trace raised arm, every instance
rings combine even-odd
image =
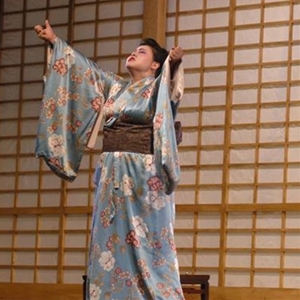
[[[184,57],[184,52],[182,48],[179,46],[175,47],[173,47],[169,52],[170,61],[171,73],[171,79],[173,79],[174,75],[176,72],[178,68],[178,67],[182,61],[183,55]]]
[[[177,108],[177,107],[179,103],[178,101],[182,98],[184,90],[184,72],[182,63],[182,59],[184,55],[184,53],[183,49],[179,46],[175,47],[173,47],[169,52],[169,60],[170,72],[169,70],[170,82],[169,89],[170,99],[172,100],[172,104],[173,114],[175,116]]]

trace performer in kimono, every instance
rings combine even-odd
[[[44,159],[53,172],[62,178],[71,182],[76,178],[84,151],[94,146],[103,115],[103,147],[95,172],[95,192],[88,271],[88,285],[86,299],[94,300],[111,299],[117,300],[184,299],[180,281],[174,236],[174,219],[175,215],[174,192],[179,180],[180,170],[174,125],[174,119],[177,107],[183,93],[183,71],[182,64],[183,50],[179,47],[175,47],[169,52],[162,48],[152,39],[145,39],[129,56],[126,61],[126,67],[130,75],[130,79],[125,79],[111,72],[104,70],[55,35],[47,20],[45,26],[37,25],[35,30],[39,37],[49,42],[47,71],[44,77],[44,91],[36,145],[36,156]]]

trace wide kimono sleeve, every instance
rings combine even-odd
[[[180,167],[174,125],[174,119],[179,102],[183,96],[184,80],[183,68],[181,64],[176,73],[175,81],[171,82],[170,75],[171,77],[169,61],[169,57],[164,64],[161,75],[158,79],[158,89],[156,109],[154,120],[154,152],[157,171],[163,182],[165,193],[170,195],[175,189],[179,183],[180,175]]]
[[[53,45],[48,50],[47,69],[44,79],[44,84],[43,97],[37,133],[36,146],[35,153],[38,158],[43,158],[51,170],[60,177],[68,181],[72,181],[76,178],[85,148],[92,130],[94,126],[102,104],[103,104],[115,79],[115,75],[110,72],[106,72],[99,68],[98,65],[88,59],[83,55],[69,46],[66,42],[58,38]]]

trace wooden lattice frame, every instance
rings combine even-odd
[[[181,272],[200,273],[216,273],[219,286],[226,286],[226,271],[236,272],[243,271],[251,273],[249,287],[254,287],[255,261],[255,242],[256,232],[281,234],[281,244],[279,249],[280,255],[280,267],[257,271],[268,271],[278,273],[280,278],[279,287],[284,287],[284,272],[299,274],[299,269],[284,268],[284,253],[299,254],[299,249],[289,249],[285,247],[284,238],[287,233],[299,235],[299,228],[290,229],[286,227],[287,213],[300,213],[300,204],[287,202],[287,187],[299,188],[299,182],[288,182],[288,166],[299,167],[299,162],[288,162],[288,146],[300,147],[300,141],[277,143],[259,143],[259,126],[272,127],[282,124],[268,123],[260,124],[261,108],[286,107],[285,135],[288,139],[289,126],[299,127],[299,121],[289,121],[289,106],[299,106],[300,101],[287,101],[283,103],[262,103],[261,98],[261,90],[275,83],[262,82],[262,71],[265,66],[280,66],[286,63],[288,72],[286,99],[290,99],[291,87],[299,85],[300,81],[291,79],[291,68],[295,65],[299,65],[299,61],[292,61],[292,46],[300,44],[300,40],[292,41],[292,26],[299,25],[299,20],[293,20],[293,9],[299,1],[282,1],[275,3],[262,2],[258,4],[247,5],[247,9],[262,9],[290,5],[290,20],[264,24],[263,15],[259,24],[235,25],[234,12],[245,9],[243,5],[238,6],[234,0],[230,1],[231,8],[209,8],[207,0],[203,2],[203,8],[199,11],[180,12],[180,1],[176,0],[176,10],[166,16],[175,18],[175,31],[167,31],[166,38],[173,38],[175,45],[185,34],[202,33],[201,49],[186,50],[186,54],[201,54],[201,68],[187,68],[186,74],[200,73],[199,87],[186,88],[187,95],[199,91],[199,107],[189,107],[181,106],[179,116],[184,121],[184,114],[198,111],[198,126],[184,126],[184,133],[197,132],[197,143],[191,146],[182,144],[179,149],[181,154],[190,151],[198,152],[195,166],[182,165],[183,172],[190,170],[195,171],[195,184],[180,184],[178,191],[196,191],[192,204],[177,204],[177,216],[185,214],[193,219],[193,228],[176,228],[176,233],[193,235],[193,246],[189,248],[179,247],[178,254],[192,253],[191,265],[181,267]],[[82,176],[88,175],[88,186],[73,186],[60,181],[56,188],[43,188],[50,173],[41,161],[38,171],[38,188],[23,190],[16,188],[13,192],[13,206],[0,208],[0,215],[13,217],[13,228],[0,230],[1,235],[13,236],[12,246],[0,248],[1,253],[12,253],[11,262],[1,266],[0,269],[25,270],[33,270],[33,282],[38,283],[38,270],[56,270],[56,283],[65,283],[64,270],[84,273],[87,257],[91,208],[93,196],[92,176],[96,158],[100,151],[99,149],[85,154],[86,163],[81,172]],[[284,146],[284,162],[275,164],[275,166],[284,168],[283,192],[282,203],[270,204],[262,204],[257,201],[259,187],[276,188],[279,184],[259,183],[258,176],[259,167],[269,165],[259,164],[258,156],[260,147],[266,148]],[[231,129],[240,129],[244,127],[256,128],[255,164],[247,166],[255,169],[255,184],[232,184],[229,180],[230,169],[242,167],[230,163],[230,150],[252,147],[254,143],[244,144],[231,144]],[[19,106],[19,115],[14,118],[2,118],[0,122],[18,122],[17,135],[8,135],[0,138],[0,143],[12,139],[17,143],[17,154],[0,154],[0,159],[15,159],[15,171],[1,171],[0,176],[14,177],[15,187],[19,185],[21,176],[35,177],[36,171],[20,170],[21,158],[32,158],[33,154],[21,152],[21,142],[27,139],[34,139],[34,135],[21,135],[21,121],[37,121],[36,117],[22,117],[22,105],[27,102],[40,101],[40,99],[1,101],[1,105],[15,104]],[[275,44],[263,42],[263,33],[261,27],[275,26],[289,26],[289,41],[274,43],[288,48],[288,62],[263,63],[262,56],[264,47],[271,47]],[[233,70],[242,70],[250,67],[259,68],[258,83],[242,85],[247,89],[252,88],[257,89],[257,104],[234,104],[232,99],[234,90],[242,87],[233,83]],[[218,47],[206,49],[205,44],[205,33],[222,32],[225,28],[206,28],[206,13],[229,12],[228,43],[231,47]],[[234,65],[234,51],[238,49],[247,49],[256,46],[259,50],[259,64]],[[282,224],[281,229],[260,229],[256,227],[258,213],[277,212],[281,214]],[[260,43],[249,45],[235,45],[234,34],[237,30],[260,28]],[[228,199],[231,188],[246,188],[254,188],[253,204],[231,204]],[[250,268],[243,268],[226,267],[226,254],[230,252],[250,252],[251,258]],[[231,123],[233,109],[257,109],[257,123],[243,125]],[[250,249],[227,247],[227,233],[252,234],[252,244]],[[228,216],[233,213],[246,213],[252,216],[252,228],[236,229],[227,227]],[[202,13],[202,30],[179,30],[179,16]],[[227,72],[226,87],[206,87],[204,83],[204,72],[218,70]],[[221,89],[226,92],[226,105],[203,106],[203,92]],[[226,131],[224,145],[201,145],[203,131],[213,129]],[[211,150],[213,149],[224,150],[223,165],[201,165],[201,150]],[[203,111],[225,110],[226,114],[224,125],[201,125]],[[223,51],[227,51],[227,66],[205,67],[205,53]],[[210,251],[219,254],[219,266],[203,267],[197,266],[197,254],[204,251]],[[219,188],[223,191],[220,204],[203,204],[200,195],[201,189]],[[203,184],[200,180],[200,169],[212,170],[221,169],[223,176],[221,184]],[[203,213],[211,214],[215,213],[220,215],[220,228],[199,228],[198,222]],[[197,247],[201,234],[220,234],[220,248]],[[82,229],[65,229],[68,216],[86,216],[86,227]],[[26,235],[36,235],[36,246],[31,248],[14,246],[19,233]],[[37,207],[19,207],[18,203],[21,194],[37,193]],[[85,244],[82,248],[65,247],[66,235],[85,235]],[[51,235],[58,234],[58,247],[38,247],[39,235]],[[56,266],[39,264],[39,254],[48,251],[57,253],[58,262]],[[64,264],[65,253],[82,253],[86,261],[82,264],[68,266]],[[34,264],[16,265],[15,258],[18,252],[35,252]],[[36,228],[25,230],[18,228],[18,218],[25,215],[36,217]],[[59,216],[59,228],[54,230],[40,228],[42,217]],[[69,193],[87,193],[87,205],[69,206]],[[43,193],[52,193],[60,198],[57,206],[49,207],[43,205]],[[72,24],[76,23],[74,19],[74,3],[70,0],[68,35],[68,40],[73,41]],[[142,16],[127,17],[123,16],[125,1],[121,1],[121,14],[120,27],[122,32],[123,21],[142,18]],[[28,83],[23,77],[25,64],[20,64],[21,69],[19,94],[22,95],[24,86]],[[150,34],[165,43],[158,27],[148,33],[144,27],[144,36]],[[122,60],[126,56],[121,52],[121,42],[119,42],[118,71],[122,70]],[[25,46],[26,22],[23,18],[22,45]],[[96,1],[95,18],[98,19],[100,1]],[[99,59],[97,52],[97,45],[95,42],[92,58]],[[162,1],[152,1],[151,4],[161,8]],[[6,282],[15,282],[14,271]],[[2,197],[11,192],[11,190],[0,190]],[[129,37],[137,40],[142,35],[134,34]],[[100,60],[111,59],[113,55],[102,56]],[[97,36],[98,24],[103,21],[99,20],[95,25],[95,35]],[[275,82],[276,86],[284,86],[286,82]],[[274,253],[273,249],[262,249],[266,253]],[[81,41],[79,40],[73,43],[80,47]],[[22,48],[21,55],[24,59],[25,52]],[[76,6],[85,6],[84,2]],[[106,40],[97,37],[97,41]],[[161,18],[159,13],[154,17]],[[91,23],[84,21],[79,24]],[[18,30],[11,29],[12,33]]]

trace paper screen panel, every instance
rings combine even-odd
[[[178,210],[176,231],[181,237],[184,231],[195,232],[193,247],[178,248],[183,271],[212,274],[217,260],[218,268],[212,277],[212,284],[242,287],[296,287],[297,280],[287,281],[292,275],[286,264],[297,256],[288,256],[284,249],[292,240],[291,236],[299,238],[299,228],[292,233],[286,230],[286,225],[296,207],[292,203],[299,203],[300,196],[299,181],[299,153],[300,149],[299,116],[299,56],[296,51],[300,36],[298,29],[297,18],[299,5],[293,1],[269,1],[251,0],[227,1],[168,1],[167,46],[181,45],[185,48],[186,90],[177,117],[184,125],[183,143],[179,147],[183,177],[177,191]],[[195,220],[204,216],[198,212],[204,210],[208,214],[219,210],[217,231],[203,230]],[[193,204],[194,212],[187,215],[183,207],[188,204]],[[210,245],[211,259],[202,243]],[[193,221],[190,228],[186,228],[185,218]],[[261,211],[264,205],[271,205],[268,212]],[[290,203],[289,212],[283,209],[285,203]],[[299,266],[292,271],[299,276]],[[234,10],[229,11],[229,3]]]

